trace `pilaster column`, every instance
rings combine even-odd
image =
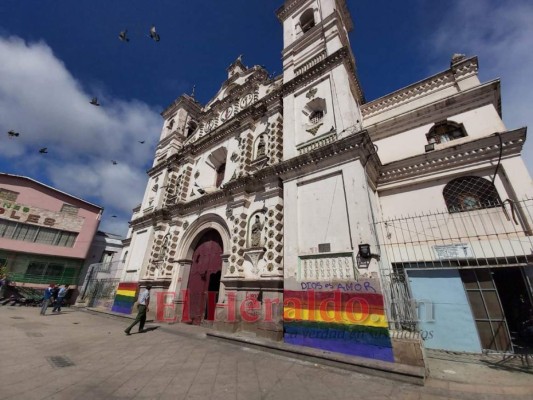
[[[176,312],[177,322],[181,322],[183,314],[183,308],[185,299],[184,292],[187,288],[190,271],[192,263],[192,260],[185,259],[181,260],[178,260],[178,272],[176,275],[175,282],[173,282],[172,287],[174,288],[175,294],[174,302],[176,307]]]

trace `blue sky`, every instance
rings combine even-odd
[[[145,172],[151,164],[162,123],[159,113],[182,93],[189,93],[196,84],[196,98],[204,104],[215,94],[226,76],[226,67],[241,53],[247,65],[263,65],[271,72],[281,73],[282,29],[274,13],[283,0],[90,0],[0,0],[0,171],[28,176],[105,207],[102,229],[125,235],[132,208],[140,203],[147,179]],[[456,52],[479,56],[482,82],[500,77],[502,81],[504,119],[509,129],[533,124],[533,51],[533,4],[528,0],[448,0],[442,3],[431,0],[347,0],[355,25],[351,37],[360,79],[368,101],[446,69],[452,54]],[[162,37],[159,43],[152,42],[146,35],[152,22]],[[527,142],[525,154],[529,170],[533,171],[532,143]],[[130,43],[119,42],[117,34],[128,28]],[[6,132],[12,128],[22,134],[18,139],[8,139]],[[96,95],[103,106],[96,108],[87,102]],[[49,154],[41,156],[37,150],[49,146]]]

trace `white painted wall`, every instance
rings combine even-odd
[[[285,214],[284,227],[285,233],[284,244],[285,248],[284,261],[285,278],[296,276],[298,269],[298,256],[318,254],[318,245],[324,243],[331,243],[331,253],[348,251],[352,253],[354,258],[358,255],[358,244],[369,243],[372,247],[372,251],[376,251],[376,243],[372,228],[372,215],[367,183],[363,168],[359,160],[355,160],[324,169],[317,165],[314,171],[303,174],[297,178],[284,180],[284,194]],[[377,272],[377,265],[373,262],[368,269],[361,272]]]
[[[480,108],[451,116],[446,120],[455,122],[459,124],[463,124],[468,136],[445,143],[439,144],[435,146],[435,150],[451,147],[480,138],[493,135],[497,132],[504,132],[506,128],[497,111],[492,105],[487,105]],[[401,132],[381,140],[376,140],[375,143],[378,147],[378,152],[381,162],[384,164],[425,153],[425,146],[428,142],[426,136],[435,123],[441,121],[441,118],[430,123],[416,128]]]
[[[445,201],[443,195],[443,190],[447,183],[456,178],[463,176],[478,176],[491,181],[496,167],[489,168],[486,164],[482,169],[477,170],[469,168],[463,171],[453,174],[447,173],[446,176],[438,177],[433,176],[424,180],[420,179],[415,179],[395,188],[386,190],[379,190],[379,201],[382,219],[396,218],[404,216],[447,210]],[[499,174],[494,183],[497,191],[502,201],[513,196],[508,191],[502,180],[501,174]]]
[[[333,130],[341,136],[348,134],[344,129],[356,127],[361,118],[359,107],[352,94],[349,83],[348,73],[344,65],[339,65],[329,73],[323,76],[284,98],[284,159],[288,159],[298,155],[297,146]],[[307,131],[313,127],[308,116],[303,113],[305,107],[312,99],[323,98],[326,103],[326,111],[320,127],[316,134]],[[317,90],[313,98],[309,98],[311,90]]]
[[[297,185],[298,213],[298,230],[300,234],[298,238],[298,248],[300,253],[318,253],[318,243],[330,243],[332,252],[351,251],[352,247],[348,222],[347,203],[344,191],[344,183],[342,173],[339,173],[322,179],[303,182]]]
[[[153,233],[153,228],[149,228],[143,229],[133,233],[131,242],[125,264],[124,273],[121,281],[133,282],[138,281],[144,272],[146,266],[145,263],[147,262],[149,249],[150,249],[149,245],[152,241]]]

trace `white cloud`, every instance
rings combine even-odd
[[[103,93],[97,93],[101,107],[90,106],[89,101],[92,97],[71,74],[45,43],[27,43],[16,37],[0,38],[0,130],[2,134],[0,150],[3,165],[9,165],[8,172],[32,177],[45,175],[54,186],[73,195],[93,201],[105,207],[104,221],[101,228],[122,226],[118,234],[126,234],[127,221],[131,216],[131,209],[141,202],[147,179],[145,169],[152,159],[161,125],[161,118],[155,110],[140,101],[115,99]],[[11,129],[20,132],[20,137],[7,140],[5,132]],[[48,154],[42,155],[37,152],[40,147],[48,147]],[[108,220],[113,213],[120,217]],[[113,166],[110,160],[115,160],[119,163]],[[139,140],[146,140],[146,144],[140,144]]]
[[[528,125],[533,129],[533,66],[533,3],[529,0],[477,0],[473,1],[455,0],[450,2],[447,13],[444,15],[431,40],[431,47],[427,49],[442,65],[442,61],[450,58],[453,53],[464,53],[468,55],[478,55],[480,64],[480,76],[484,81],[500,77],[502,82],[502,106],[504,120],[509,130]],[[533,173],[533,139],[526,142],[524,154],[529,171]]]

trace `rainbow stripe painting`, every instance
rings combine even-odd
[[[134,282],[121,282],[119,284],[112,308],[112,311],[125,314],[131,314],[133,306],[137,298],[138,287],[138,283]]]
[[[388,328],[388,323],[384,310],[384,304],[378,279],[368,279],[355,282],[307,282],[298,284],[300,290],[290,290],[286,287],[284,294],[284,341],[291,344],[305,346],[338,353],[375,359],[390,362],[394,362],[393,350]],[[285,285],[292,288],[296,285]]]

